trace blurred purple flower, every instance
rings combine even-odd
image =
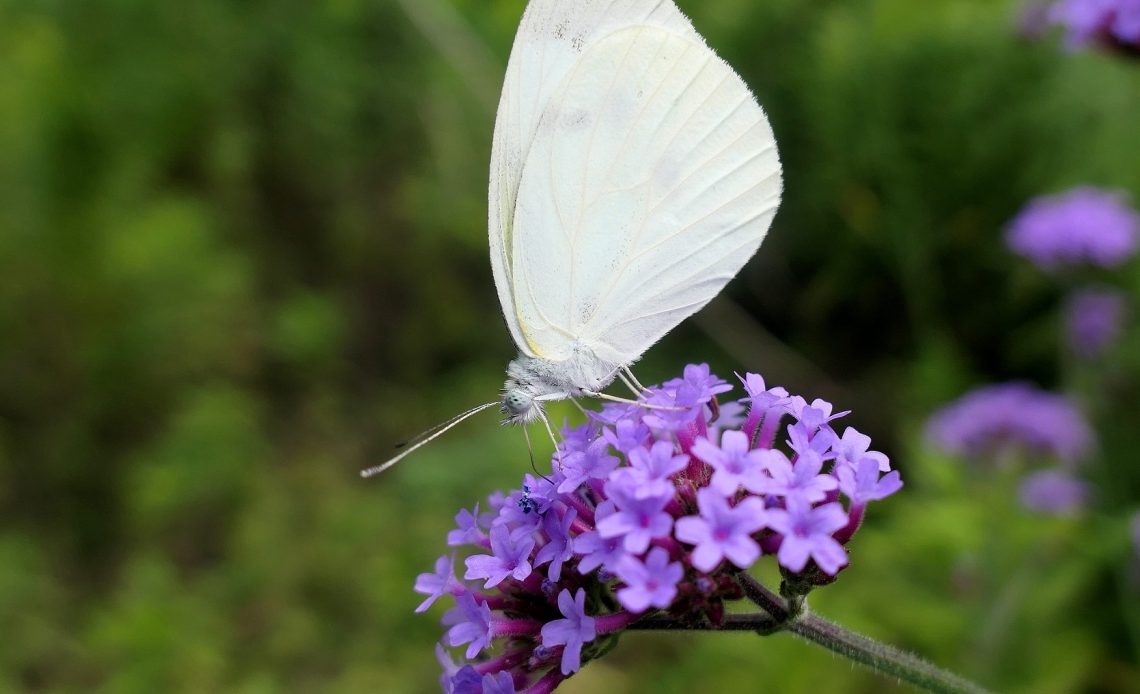
[[[1065,43],[1072,50],[1097,42],[1115,42],[1128,46],[1140,46],[1140,0],[1058,0],[1048,9],[1048,22],[1065,28]]]
[[[1006,231],[1006,242],[1014,252],[1027,258],[1043,269],[1086,263],[1103,267],[1116,267],[1133,255],[1140,243],[1140,215],[1127,205],[1122,194],[1090,187],[1080,187],[1058,195],[1035,198],[1011,221]]]
[[[497,673],[491,673],[483,675],[481,682],[481,694],[518,694],[514,684],[514,678],[508,671],[501,671]]]
[[[582,646],[596,638],[595,619],[585,614],[586,592],[580,587],[572,598],[569,590],[562,590],[557,597],[558,607],[564,618],[552,621],[542,626],[541,630],[542,646],[549,647],[564,645],[561,663],[561,672],[567,675],[580,669],[580,659]]]
[[[1082,510],[1088,500],[1089,489],[1087,484],[1060,470],[1051,469],[1036,471],[1026,476],[1020,484],[1019,497],[1023,506],[1030,510],[1051,515],[1063,516],[1072,515]]]
[[[1076,354],[1085,358],[1092,358],[1101,354],[1112,346],[1119,337],[1126,314],[1126,300],[1122,292],[1109,289],[1086,289],[1074,292],[1067,301],[1064,310],[1067,341],[1070,349]]]
[[[635,613],[642,613],[651,606],[662,609],[668,608],[677,594],[677,586],[684,574],[684,568],[680,562],[670,562],[669,554],[664,548],[656,547],[650,550],[644,563],[633,556],[626,556],[615,566],[615,573],[626,586],[618,590],[617,598],[625,608]]]
[[[927,422],[927,438],[948,452],[977,459],[987,459],[1008,450],[1023,450],[1031,454],[1052,456],[1066,463],[1076,463],[1088,456],[1094,444],[1093,432],[1074,403],[1064,396],[1048,393],[1024,383],[1009,383],[982,387],[968,393],[936,412]]]

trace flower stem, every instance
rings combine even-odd
[[[983,694],[988,690],[955,674],[942,669],[912,654],[848,630],[809,612],[796,615],[789,610],[787,602],[747,573],[740,572],[736,578],[748,598],[772,616],[766,623],[755,621],[755,630],[762,634],[785,630],[883,674],[897,678],[927,691],[943,694]]]
[[[674,631],[697,630],[726,631],[759,631],[766,632],[778,627],[778,623],[767,615],[758,613],[754,614],[734,614],[726,615],[723,624],[718,627],[707,625],[691,624],[678,621],[668,617],[659,615],[645,617],[628,626],[628,630],[653,630]]]
[[[988,690],[955,674],[940,668],[912,654],[845,629],[816,615],[810,613],[787,625],[786,629],[806,640],[813,642],[883,674],[895,677],[927,691],[945,694],[983,694]]]

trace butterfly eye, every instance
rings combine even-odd
[[[511,414],[516,415],[522,414],[530,409],[533,405],[532,398],[519,390],[511,390],[504,396],[503,403]]]

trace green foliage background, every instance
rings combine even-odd
[[[529,468],[520,432],[475,420],[380,479],[361,483],[355,472],[388,456],[391,444],[495,393],[513,348],[501,322],[486,257],[486,178],[494,104],[523,0],[139,1],[0,0],[0,635],[0,691],[120,692],[435,691],[436,614],[415,617],[412,581],[440,552],[455,509],[516,481]],[[811,603],[825,615],[1007,692],[1140,691],[1140,576],[1126,535],[1126,519],[1140,504],[1140,337],[1134,329],[1107,363],[1080,367],[1057,355],[1058,283],[1007,253],[1001,228],[1029,197],[1084,182],[1140,192],[1140,63],[1093,53],[1072,55],[1016,36],[1013,4],[977,0],[679,0],[706,38],[750,83],[773,121],[786,169],[786,199],[767,242],[726,296],[657,345],[637,370],[646,382],[671,376],[687,361],[709,361],[720,374],[752,369],[800,394],[832,398],[893,457],[908,483],[902,494],[876,507],[853,547],[853,566]],[[1016,506],[1011,472],[970,468],[930,451],[920,437],[924,416],[973,384],[1020,377],[1082,393],[1104,437],[1092,475],[1100,484],[1097,509],[1078,519],[1041,519]],[[566,692],[799,691],[876,692],[897,687],[788,636],[634,634],[563,687]],[[1136,265],[1105,278],[1140,296]]]

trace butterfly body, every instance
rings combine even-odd
[[[598,358],[590,348],[584,345],[577,345],[570,358],[563,360],[552,360],[521,354],[509,363],[507,369],[507,379],[503,387],[501,410],[509,423],[523,424],[542,418],[543,402],[593,395],[607,386],[615,379],[620,365],[610,363]]]

